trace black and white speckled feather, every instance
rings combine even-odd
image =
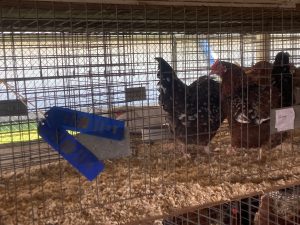
[[[269,100],[264,98],[269,98],[269,95],[264,95],[270,90],[267,90],[267,88],[256,86],[258,85],[252,85],[248,87],[248,90],[245,87],[244,89],[239,91],[239,93],[243,92],[243,95],[239,94],[234,96],[232,100],[232,115],[235,120],[240,123],[248,124],[252,124],[259,125],[270,120],[270,117],[269,110],[263,110],[264,108],[260,105],[266,103],[268,104]],[[249,97],[249,94],[251,94],[251,97]],[[247,94],[248,91],[248,95]]]
[[[157,75],[160,80],[158,84],[160,93],[159,98],[159,103],[168,114],[168,122],[172,131],[178,139],[185,142],[187,140],[188,143],[197,143],[203,145],[207,145],[210,140],[215,134],[220,125],[223,120],[223,114],[220,110],[219,83],[211,78],[204,76],[201,77],[188,86],[181,81],[177,76],[175,72],[169,64],[162,58],[156,58],[159,64],[159,70]]]

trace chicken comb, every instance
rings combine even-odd
[[[218,66],[222,63],[217,59],[214,63],[210,68],[212,70],[217,70]]]

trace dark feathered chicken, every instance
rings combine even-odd
[[[270,87],[261,87],[254,83],[248,84],[246,75],[241,67],[228,62],[216,61],[211,68],[211,73],[219,74],[222,79],[221,91],[222,93],[222,102],[225,114],[228,120],[231,134],[231,143],[232,147],[259,147],[263,144],[268,142],[270,135],[270,109],[271,107],[275,108],[279,106],[279,102],[278,97],[280,96],[278,92],[272,90],[272,107],[270,100]]]
[[[293,80],[292,82],[293,77],[291,71],[290,73],[289,55],[287,52],[279,52],[276,56],[273,64],[272,75],[272,86],[277,88],[280,92],[281,94],[281,107],[287,107],[292,105],[293,103]]]
[[[187,141],[187,143],[196,144],[206,146],[216,133],[223,119],[223,114],[220,112],[219,83],[211,78],[206,76],[201,77],[188,86],[183,83],[177,76],[175,72],[169,64],[162,58],[156,58],[159,64],[159,70],[157,75],[160,80],[158,84],[160,93],[159,98],[159,103],[168,114],[168,122],[173,133],[175,133],[175,137],[183,142]]]

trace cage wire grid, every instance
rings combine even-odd
[[[167,217],[163,220],[162,224],[166,225],[185,224],[191,225],[194,224],[257,224],[299,224],[299,186],[295,186],[291,188],[284,188],[276,191],[272,191],[268,193],[245,197],[240,199],[236,199],[230,202],[221,203],[217,205],[199,209],[195,209],[188,212]]]
[[[255,224],[254,217],[248,216],[258,213],[259,207],[250,201],[257,195],[262,196],[262,192],[275,190],[287,185],[297,184],[299,177],[299,134],[296,129],[286,135],[277,134],[278,145],[273,148],[271,139],[264,144],[263,149],[246,147],[237,149],[235,153],[228,153],[231,143],[231,134],[235,129],[227,120],[234,117],[232,112],[224,122],[218,122],[220,127],[215,136],[207,144],[210,154],[206,152],[198,137],[191,145],[187,125],[179,138],[177,133],[170,133],[176,122],[175,115],[179,108],[183,108],[182,114],[187,114],[190,107],[186,104],[194,95],[189,94],[189,86],[184,86],[184,94],[179,103],[169,99],[172,109],[170,113],[160,108],[159,91],[158,64],[154,57],[162,57],[172,66],[178,77],[187,85],[193,85],[195,80],[208,75],[214,60],[219,59],[237,64],[249,71],[255,63],[264,60],[273,63],[276,54],[281,51],[289,52],[293,70],[293,91],[295,99],[299,82],[299,11],[288,9],[270,9],[248,8],[135,6],[46,2],[1,1],[0,101],[17,100],[16,92],[28,102],[26,115],[0,116],[0,224],[147,224],[158,218],[160,224]],[[92,183],[86,180],[38,136],[36,128],[40,112],[44,113],[53,106],[58,106],[118,119],[124,119],[130,132],[130,144],[132,155],[125,158],[104,160],[105,169]],[[269,86],[271,82],[266,73],[262,78],[249,74],[244,84],[248,91],[240,97],[248,103],[250,79],[254,79],[258,86]],[[128,88],[146,88],[145,97],[132,101],[126,97]],[[299,209],[299,202],[290,202],[283,196],[280,200],[295,209]],[[241,205],[253,206],[257,211],[239,215],[244,210]],[[179,216],[178,211],[186,211],[196,206],[200,209]],[[212,123],[208,118],[208,128],[205,132],[213,136]],[[206,93],[196,88],[196,101]],[[198,113],[196,136],[201,133]],[[246,200],[241,197],[250,193],[254,195]],[[206,108],[212,105],[211,99],[207,98]],[[263,95],[258,88],[258,102]],[[182,122],[187,124],[189,119],[186,115]],[[172,94],[178,93],[179,89],[172,88]],[[266,217],[270,224],[275,219]],[[173,219],[165,215],[176,214]],[[219,86],[219,98],[223,89]],[[258,128],[258,140],[262,134]],[[246,134],[250,144],[250,134]],[[223,108],[220,100],[218,107]],[[271,211],[277,217],[278,212]],[[194,107],[200,107],[198,102]]]

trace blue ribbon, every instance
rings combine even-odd
[[[74,167],[89,180],[92,181],[104,168],[104,164],[96,158],[96,156],[92,153],[72,136],[66,131],[60,128],[55,128],[49,125],[47,121],[39,122],[38,128],[38,132],[41,137],[54,149],[65,159]]]
[[[46,118],[38,124],[38,132],[41,137],[66,160],[90,181],[94,179],[104,168],[104,164],[98,160],[96,156],[65,130],[71,130],[88,134],[99,136],[116,140],[120,140],[124,138],[124,133],[125,125],[124,121],[119,121],[104,117],[59,107],[52,107],[45,115]]]
[[[87,113],[60,107],[52,107],[46,114],[47,120],[50,122],[51,126],[57,127],[61,127],[65,129],[87,134],[92,135],[99,136],[115,140],[122,140],[124,137],[125,122],[123,121],[116,120],[109,118],[100,116],[93,114]]]

